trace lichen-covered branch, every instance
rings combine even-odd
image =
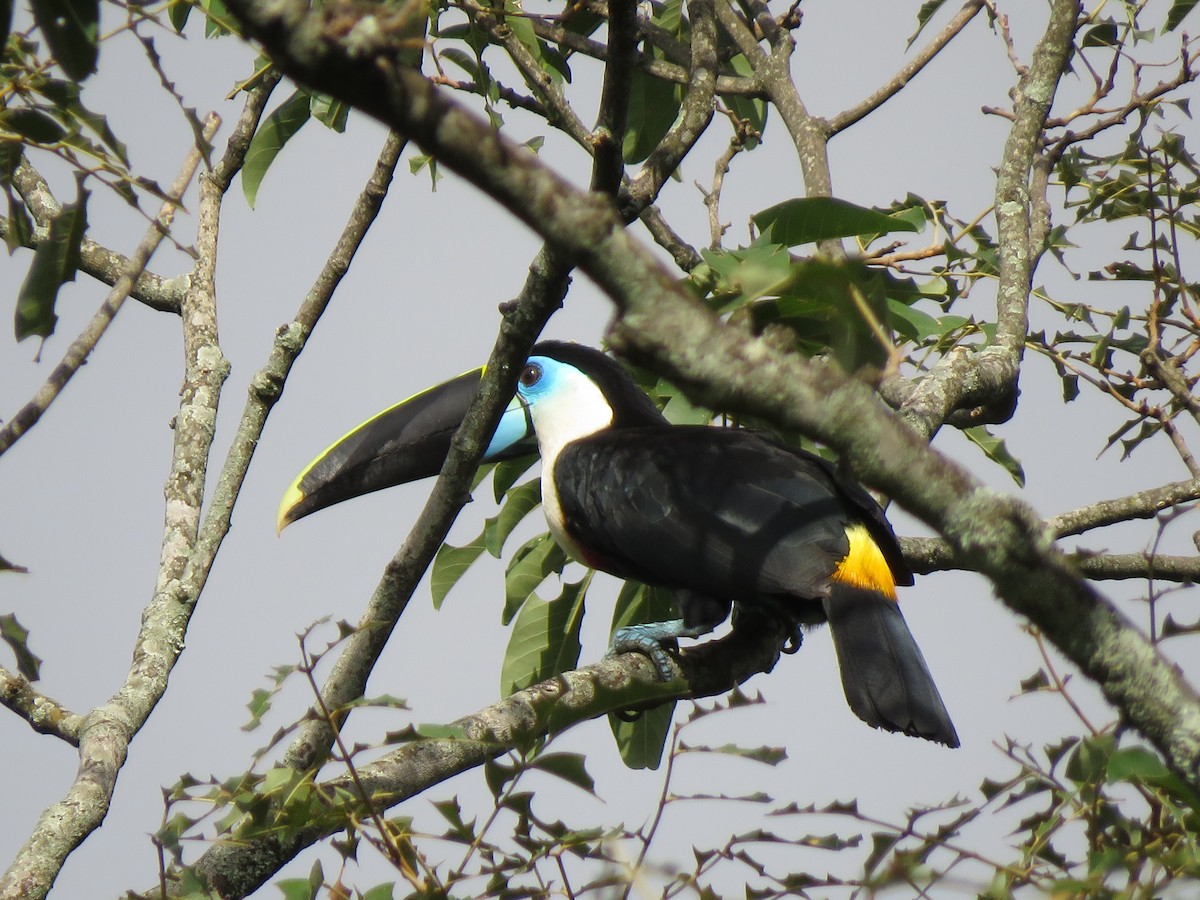
[[[44,179],[27,160],[22,160],[13,176],[15,186],[40,226],[46,227],[49,221],[61,208]],[[129,295],[154,310],[178,314],[185,285],[185,279],[165,279],[155,273],[143,271],[136,279]],[[130,270],[131,263],[128,257],[102,246],[86,236],[80,243],[79,270],[103,283],[114,287],[124,272]],[[0,216],[0,237],[8,238],[10,225],[7,218]],[[41,243],[41,237],[35,232],[24,246],[35,250]]]
[[[56,701],[37,691],[27,679],[0,665],[0,704],[25,720],[37,732],[58,737],[70,744],[78,746],[80,728],[83,722],[83,717],[68,710]]]
[[[168,193],[175,201],[165,203],[128,261],[127,266],[89,323],[70,345],[63,357],[37,392],[0,430],[0,456],[36,424],[87,359],[112,322],[168,230],[184,191],[200,161],[200,149],[196,148],[191,169],[187,173],[187,179],[177,193]],[[206,121],[207,133],[210,139],[219,125],[220,119],[214,115]]]
[[[112,700],[84,715],[77,732],[80,760],[78,774],[62,800],[45,809],[31,834],[0,881],[1,900],[39,900],[46,895],[68,856],[106,817],[118,774],[125,760],[129,742],[143,724],[165,688],[169,667],[164,672],[153,663],[147,668],[147,654],[135,651],[134,666],[125,684]],[[182,646],[182,634],[156,633],[154,643],[143,640],[147,632],[154,632],[157,621],[144,621],[139,649],[150,645],[176,657]],[[194,146],[168,194],[178,204],[201,161],[201,149]],[[165,221],[149,233],[133,257],[136,264],[144,266],[166,227]],[[136,273],[129,273],[106,302],[114,315],[127,294]],[[176,431],[185,433],[193,428],[182,407]],[[219,120],[210,116],[208,138],[215,132]],[[160,219],[176,205],[167,203]],[[167,602],[178,602],[174,594]]]
[[[996,213],[999,236],[996,339],[990,346],[973,353],[958,352],[945,355],[901,406],[901,415],[917,431],[928,439],[958,410],[975,409],[972,424],[1005,420],[1015,407],[1018,377],[1028,326],[1028,297],[1033,275],[1049,225],[1047,200],[1048,168],[1041,149],[1045,124],[1072,45],[1079,5],[1078,0],[1055,0],[1046,30],[1034,50],[1032,61],[1016,85],[1015,116],[1005,144],[997,176]]]

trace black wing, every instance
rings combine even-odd
[[[840,489],[827,466],[785,446],[743,430],[677,426],[628,428],[606,431],[566,446],[556,461],[554,475],[566,526],[574,539],[615,574],[653,584],[742,600],[772,596],[819,600],[828,593],[830,577],[849,550],[845,527],[865,518],[857,500]]]

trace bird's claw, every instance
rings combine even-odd
[[[622,653],[633,652],[641,653],[649,658],[654,665],[660,681],[670,681],[674,675],[674,670],[669,656],[663,646],[662,641],[673,641],[677,635],[671,627],[674,623],[650,623],[624,627],[614,632],[607,655],[611,657]]]

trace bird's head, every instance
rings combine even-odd
[[[417,394],[377,414],[328,447],[299,474],[284,495],[278,512],[277,529],[323,508],[366,493],[436,475],[445,461],[453,435],[465,416],[485,370],[481,367]],[[656,407],[616,361],[596,349],[568,342],[546,341],[535,345],[520,374],[516,393],[505,410],[483,456],[483,462],[496,462],[541,452],[551,458],[567,443],[605,428],[664,422]]]

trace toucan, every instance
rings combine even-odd
[[[664,645],[709,633],[729,616],[732,607],[786,615],[796,629],[829,622],[846,698],[853,712],[869,725],[957,747],[959,739],[924,659],[898,607],[895,586],[914,584],[893,531],[874,497],[825,459],[753,429],[670,424],[617,360],[596,349],[572,343],[546,340],[535,345],[519,376],[517,388],[484,454],[484,462],[540,452],[542,505],[551,534],[571,557],[594,568],[673,591],[681,618],[626,627],[615,632],[611,651],[648,654],[664,681],[672,672]],[[278,528],[320,509],[375,490],[437,474],[483,373],[478,368],[390,407],[333,444],[302,471],[285,494],[279,510]]]

